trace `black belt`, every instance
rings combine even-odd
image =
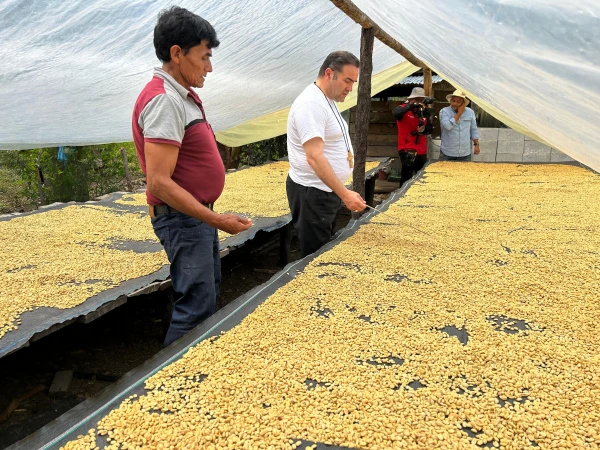
[[[171,214],[180,213],[179,211],[173,208],[168,205],[149,205],[149,212],[151,217],[155,217],[155,216],[163,214]],[[201,203],[206,207],[213,210],[214,206],[214,203]]]

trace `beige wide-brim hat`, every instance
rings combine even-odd
[[[407,97],[407,99],[416,98],[422,98],[426,97],[424,88],[420,87],[414,87],[412,90],[411,94]]]
[[[460,97],[464,99],[466,103],[465,106],[468,106],[470,102],[470,100],[466,98],[466,96],[463,92],[459,90],[455,90],[453,93],[446,96],[447,101],[450,102],[451,97]]]

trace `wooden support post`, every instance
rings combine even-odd
[[[352,188],[364,198],[365,194],[365,172],[367,148],[367,142],[371,108],[371,92],[372,58],[374,39],[374,32],[373,28],[363,28],[361,37],[360,66],[355,127],[354,154],[353,184]],[[352,212],[352,217],[356,219],[361,214]]]
[[[280,244],[279,265],[283,266],[287,265],[290,261],[290,253],[292,230],[292,224],[291,222],[286,225],[280,229]]]
[[[407,49],[394,39],[390,35],[384,31],[355,5],[349,0],[331,0],[332,3],[345,13],[352,19],[364,28],[372,28],[374,31],[374,35],[382,42],[396,51],[412,64],[419,67],[425,67],[424,63],[416,57]]]
[[[425,95],[429,97],[433,97],[434,93],[433,94],[432,73],[431,68],[427,67],[423,67],[424,81],[424,87]],[[430,160],[432,156],[431,153],[431,136],[422,136],[427,139],[427,156]]]
[[[217,142],[218,149],[224,164],[226,170],[234,169],[238,168],[241,157],[241,151],[242,147],[229,147]]]
[[[132,184],[129,172],[128,163],[127,151],[126,151],[125,147],[121,147],[120,152],[121,150],[122,158],[123,158],[124,170],[126,185],[129,192],[133,192],[134,191],[133,184]]]
[[[368,205],[372,207],[374,206],[374,194],[375,188],[376,176],[373,177],[366,181],[365,190],[365,200],[367,204]]]
[[[430,97],[433,96],[432,76],[432,72],[430,68],[426,66],[423,70],[424,76],[424,85],[425,95]]]

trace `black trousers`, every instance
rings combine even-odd
[[[427,161],[427,155],[416,155],[414,162],[411,166],[407,164],[407,151],[398,151],[401,164],[401,179],[400,183],[403,184],[411,178],[424,166]]]
[[[291,211],[293,225],[298,236],[302,257],[306,256],[316,251],[331,239],[337,213],[341,204],[341,200],[334,192],[326,192],[313,187],[306,187],[296,183],[288,176],[286,182],[286,188],[289,206]]]

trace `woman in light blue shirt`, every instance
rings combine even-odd
[[[474,153],[479,154],[479,138],[475,114],[473,110],[467,107],[469,101],[461,90],[455,90],[454,93],[447,96],[450,106],[443,108],[440,112],[441,138],[440,160],[452,160],[471,161],[471,139],[474,144]]]

